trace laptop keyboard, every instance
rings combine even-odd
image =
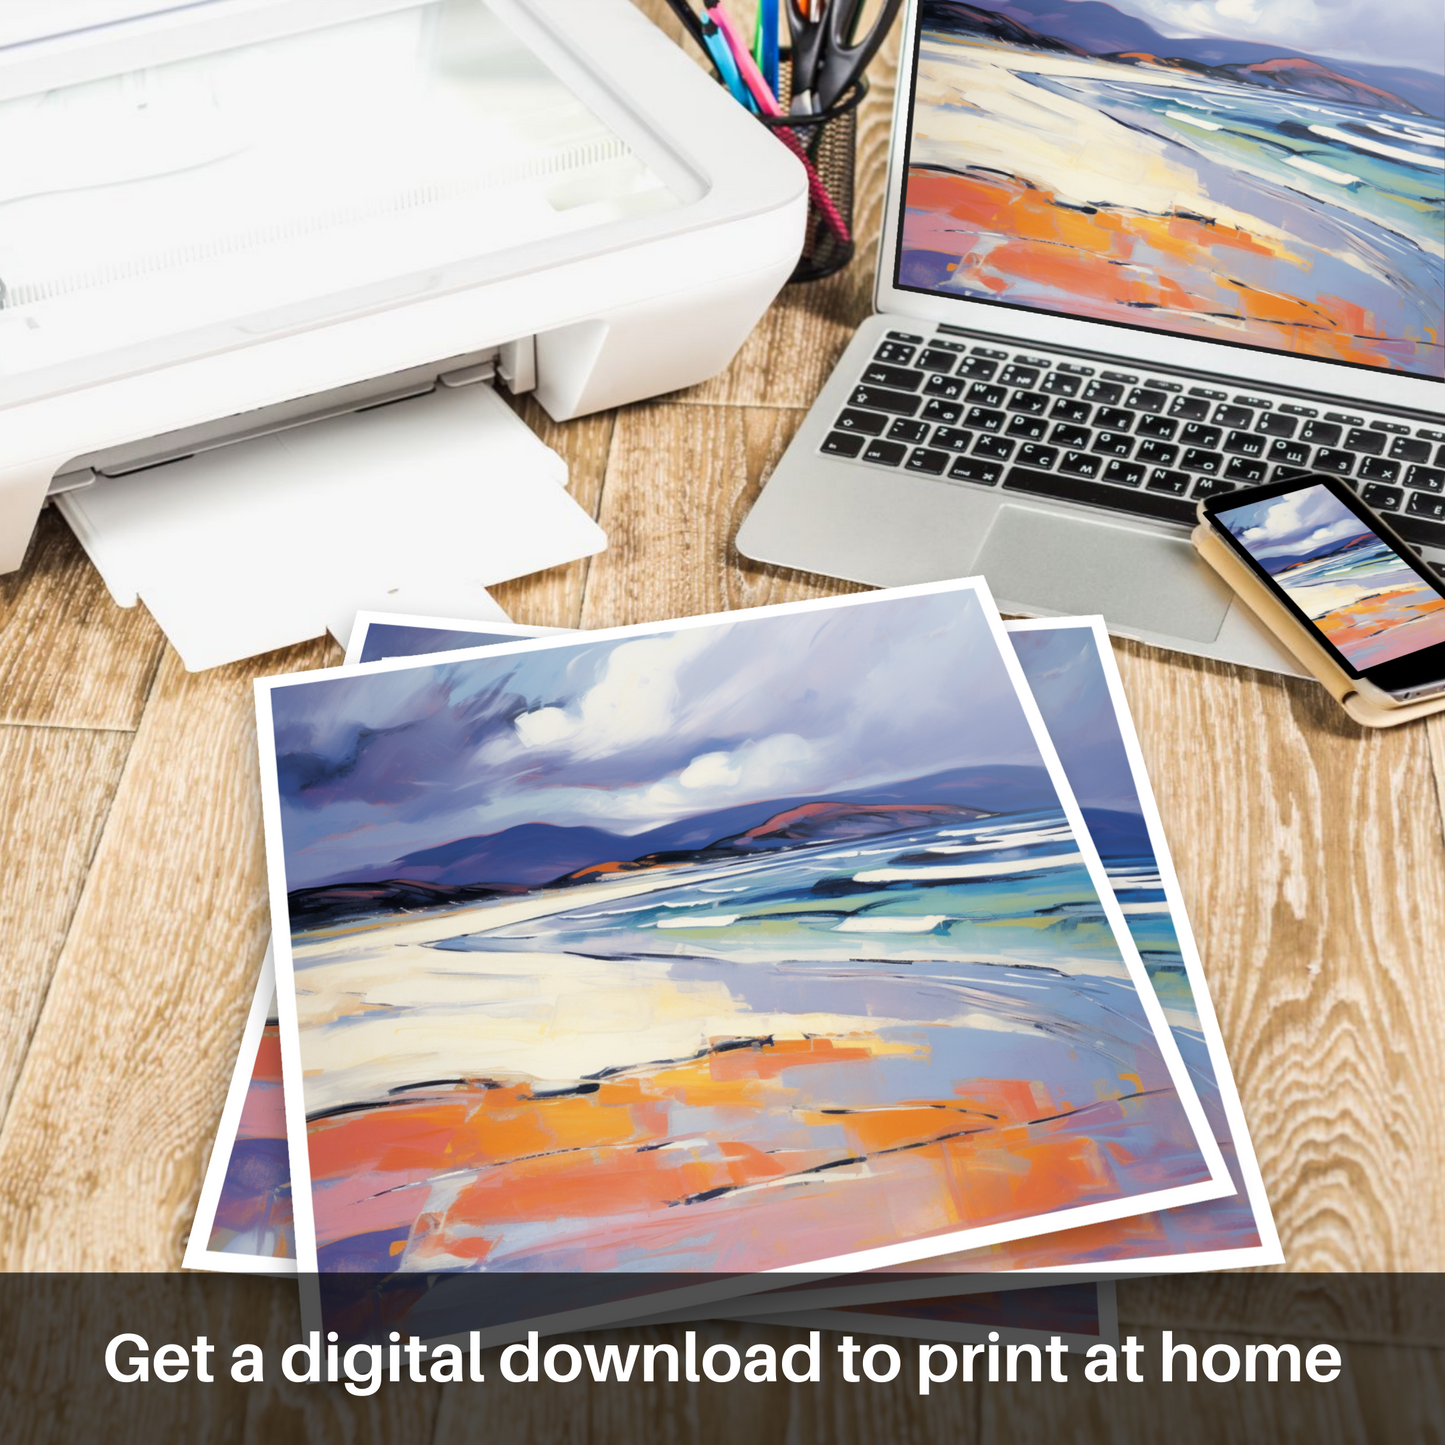
[[[1198,499],[1308,470],[1344,477],[1408,542],[1445,548],[1445,430],[1408,424],[1387,416],[1326,411],[1293,401],[1286,395],[1236,394],[1155,373],[1133,374],[936,335],[888,331],[820,447],[827,454],[967,485],[987,486],[1098,506],[1133,515],[1193,525]]]

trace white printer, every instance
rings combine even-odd
[[[121,602],[152,601],[135,548],[106,568],[102,527],[130,506],[129,526],[161,535],[167,508],[190,508],[189,533],[155,542],[147,566],[181,550],[204,552],[208,500],[214,496],[217,557],[244,516],[270,506],[269,526],[315,535],[317,515],[334,550],[358,544],[384,573],[388,546],[436,551],[402,566],[440,572],[471,477],[446,439],[500,435],[502,405],[447,400],[500,380],[511,392],[531,391],[558,421],[686,386],[723,369],[788,276],[801,247],[808,192],[800,163],[625,0],[51,0],[10,5],[0,20],[0,573],[18,567],[46,496],[71,499],[67,512]],[[376,456],[436,435],[440,449],[351,509],[342,477],[314,517],[278,472],[304,431],[312,459]],[[505,437],[506,461],[475,469],[495,491],[529,464]],[[436,612],[448,599],[410,589],[392,605]]]

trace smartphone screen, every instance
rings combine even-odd
[[[1307,623],[1352,677],[1364,677],[1396,695],[1445,679],[1445,593],[1424,567],[1341,481],[1311,477],[1212,500],[1207,509],[1209,518],[1296,615]]]

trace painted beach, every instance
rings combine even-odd
[[[1445,278],[1445,140],[1438,45],[1431,57],[1390,67],[1311,57],[1297,16],[1292,48],[1179,33],[1203,7],[1177,17],[1176,34],[1166,38],[1136,14],[1144,5],[1027,1],[1001,6],[924,0],[898,284],[1437,377],[1445,373],[1440,327]]]
[[[291,946],[318,1259],[325,1271],[748,1271],[816,1262],[1004,1226],[1048,1228],[1086,1204],[1114,1206],[1210,1177],[1165,1056],[981,607],[963,590],[617,642],[585,643],[280,687],[272,695],[293,928]]]

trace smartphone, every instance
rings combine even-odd
[[[1213,496],[1200,505],[1201,520],[1244,562],[1284,609],[1305,625],[1326,652],[1360,687],[1361,693],[1385,704],[1402,704],[1445,692],[1445,581],[1432,575],[1424,561],[1338,477],[1311,474]]]

